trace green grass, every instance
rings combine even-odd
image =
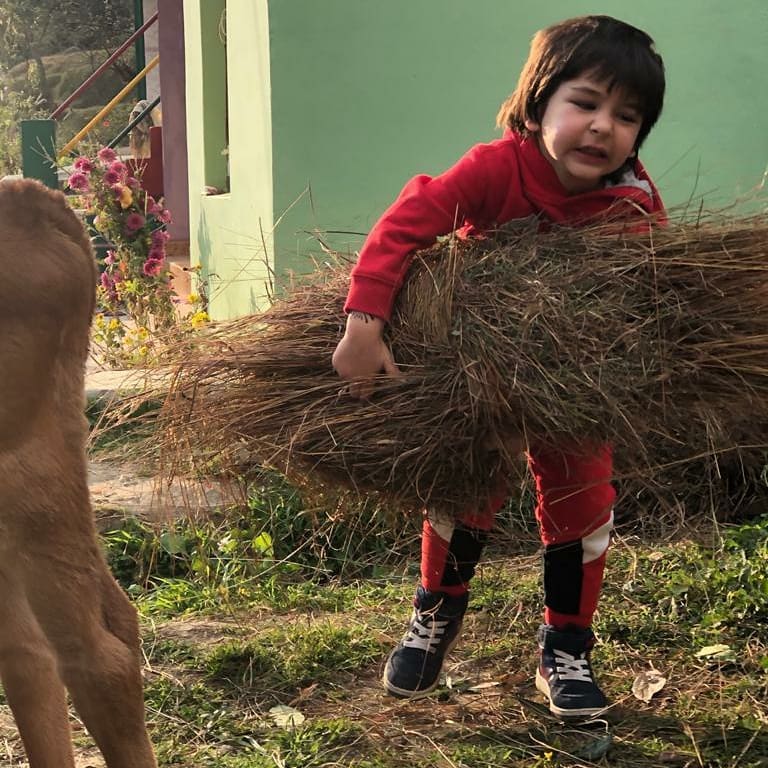
[[[414,578],[402,568],[371,580],[312,579],[312,570],[275,571],[266,580],[248,579],[237,596],[229,589],[227,618],[234,630],[197,642],[193,633],[180,644],[161,637],[180,620],[145,611],[145,632],[162,638],[149,647],[149,662],[171,677],[147,685],[149,708],[186,722],[181,731],[151,720],[164,765],[269,766],[358,766],[362,768],[397,768],[414,765],[471,767],[604,765],[639,768],[697,765],[712,768],[755,768],[768,765],[768,648],[766,644],[768,558],[764,557],[768,518],[751,525],[716,531],[704,545],[689,538],[658,543],[622,540],[612,550],[606,587],[596,628],[600,641],[594,657],[601,680],[615,706],[595,732],[562,724],[548,718],[532,685],[535,629],[539,621],[538,572],[534,552],[505,558],[499,553],[479,572],[462,642],[447,669],[450,679],[425,701],[401,702],[384,696],[379,681],[383,660],[405,625]],[[630,694],[635,674],[652,666],[668,676],[667,686],[646,704]],[[285,729],[270,721],[269,710],[278,704],[292,706],[307,719],[299,726]],[[730,647],[726,658],[696,656],[701,649],[716,642]],[[217,615],[211,603],[187,612],[185,621]],[[204,594],[208,587],[188,578],[186,589]]]
[[[154,525],[132,520],[103,535],[109,564],[140,610],[148,669],[146,692],[149,725],[161,766],[247,768],[413,768],[468,768],[578,766],[615,766],[619,768],[767,768],[768,750],[768,515],[741,526],[703,525],[657,541],[625,533],[610,550],[606,582],[595,627],[600,642],[594,653],[595,668],[613,705],[603,723],[588,729],[553,721],[533,686],[536,629],[540,621],[540,562],[535,528],[504,517],[475,580],[461,642],[452,655],[442,684],[431,697],[408,703],[386,697],[380,683],[384,659],[405,628],[418,575],[418,525],[411,519],[398,531],[391,514],[377,506],[324,508],[308,501],[276,475],[266,473],[255,481],[247,508],[212,513],[207,518]],[[663,673],[668,683],[647,704],[631,695],[634,676],[651,667]],[[279,725],[270,712],[276,706],[290,706],[305,718],[298,726]]]
[[[329,623],[314,623],[308,626],[298,622],[293,622],[246,642],[232,641],[218,646],[204,658],[204,666],[211,679],[227,681],[235,685],[247,688],[265,688],[294,694],[302,687],[314,684],[328,686],[337,684],[358,670],[371,666],[388,650],[365,624],[357,627],[341,628]]]

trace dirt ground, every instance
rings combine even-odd
[[[97,521],[102,526],[104,521],[117,517],[134,517],[158,521],[171,519],[183,513],[193,514],[225,504],[234,497],[232,489],[210,483],[184,482],[175,479],[170,485],[148,475],[146,470],[130,463],[90,459],[88,465],[88,477],[92,503]]]

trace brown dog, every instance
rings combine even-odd
[[[23,741],[31,768],[74,768],[66,696],[66,690],[110,768],[153,768],[156,764],[145,727],[138,625],[135,610],[109,573],[96,536],[87,483],[85,445],[88,425],[84,417],[84,374],[95,295],[95,264],[90,243],[80,222],[61,195],[31,180],[0,181],[0,676]]]

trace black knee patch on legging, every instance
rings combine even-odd
[[[583,570],[583,553],[581,539],[573,542],[546,546],[544,552],[544,601],[547,608],[559,613],[573,615],[579,614],[582,592]]]
[[[468,583],[473,576],[488,537],[488,532],[473,528],[457,523],[453,531],[446,558],[445,567],[441,584],[447,586],[456,586]]]

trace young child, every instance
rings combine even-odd
[[[414,251],[428,246],[460,225],[459,236],[468,236],[515,219],[536,215],[543,221],[578,226],[610,213],[636,219],[638,227],[648,226],[648,217],[664,215],[661,199],[636,154],[661,112],[665,87],[664,65],[647,33],[608,16],[585,16],[564,21],[536,33],[515,91],[502,105],[496,122],[505,130],[502,139],[473,147],[452,168],[434,178],[422,174],[412,179],[370,232],[355,265],[346,304],[347,328],[333,355],[333,364],[340,378],[349,380],[352,396],[368,397],[373,386],[364,378],[383,371],[397,376],[398,369],[381,335]],[[548,697],[551,711],[558,716],[590,716],[602,710],[607,702],[592,673],[589,654],[596,639],[590,627],[597,604],[613,518],[612,456],[610,446],[563,446],[557,451],[530,445],[528,459],[537,490],[536,515],[544,548],[544,622],[538,632],[540,659],[536,675],[537,688]],[[400,697],[420,697],[437,687],[444,658],[456,642],[468,601],[468,587],[494,519],[505,498],[500,496],[454,520],[430,511],[423,522],[421,576],[407,633],[389,656],[383,677],[387,692]]]

